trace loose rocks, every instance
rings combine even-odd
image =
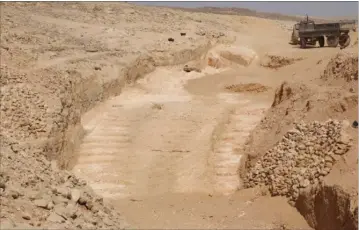
[[[247,84],[235,84],[227,86],[225,88],[230,91],[233,92],[241,93],[242,92],[252,92],[259,93],[264,92],[268,90],[268,87],[265,86],[258,83],[249,83]]]
[[[346,53],[340,53],[335,56],[335,57],[331,59],[321,77],[324,80],[343,79],[348,82],[355,81],[359,80],[358,79],[358,54]]]
[[[263,59],[261,63],[261,66],[268,68],[274,69],[278,69],[285,66],[293,64],[297,61],[303,60],[303,58],[293,58],[285,57],[274,55],[266,55]]]
[[[257,161],[255,165],[249,169],[244,179],[244,184],[247,188],[259,185],[264,185],[269,186],[269,190],[273,196],[279,195],[288,197],[292,200],[296,200],[299,194],[300,190],[312,185],[314,186],[321,182],[322,178],[329,173],[338,156],[345,154],[350,149],[349,139],[344,138],[343,129],[343,123],[336,121],[330,120],[324,123],[320,123],[316,121],[309,124],[302,123],[296,124],[296,127],[288,132],[278,144]]]

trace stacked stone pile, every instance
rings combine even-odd
[[[350,148],[349,140],[343,131],[343,122],[330,120],[322,123],[316,121],[309,124],[301,123],[296,124],[295,128],[289,131],[277,145],[258,160],[253,167],[249,169],[244,179],[244,184],[246,188],[262,185],[268,186],[270,191],[273,196],[279,195],[288,197],[292,200],[296,200],[299,194],[300,190],[310,186],[315,186],[321,183],[322,179],[330,172],[333,165],[341,155],[345,154]]]

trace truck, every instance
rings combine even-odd
[[[350,29],[346,27],[342,27],[340,23],[327,23],[317,24],[313,22],[306,23],[300,23],[298,33],[301,48],[306,48],[307,44],[311,45],[315,45],[317,41],[322,48],[325,44],[325,38],[329,47],[337,47],[339,43],[341,47],[349,45],[350,41],[349,33]]]
[[[320,46],[322,47],[324,46],[325,38],[326,36],[328,47],[337,47],[338,43],[342,47],[346,47],[350,42],[350,38],[348,34],[350,30],[356,31],[357,25],[357,21],[353,20],[342,21],[331,23],[316,23],[312,20],[309,20],[307,15],[307,19],[295,24],[293,27],[290,44],[294,45],[301,44],[301,47],[304,48],[308,45],[315,45],[318,40]]]

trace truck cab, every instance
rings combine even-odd
[[[310,20],[309,21],[308,15],[306,19],[299,22],[294,25],[293,28],[291,39],[291,44],[296,45],[300,43],[299,30],[306,28],[310,30],[310,29],[314,29],[314,21]]]
[[[294,25],[293,28],[292,34],[291,37],[291,41],[290,43],[294,45],[299,44],[299,23],[298,23]]]

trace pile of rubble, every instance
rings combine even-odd
[[[261,64],[261,66],[268,68],[275,69],[279,69],[279,68],[293,64],[297,61],[300,61],[304,59],[305,58],[294,58],[286,57],[275,55],[267,55],[262,59]]]
[[[321,77],[324,80],[343,79],[348,82],[353,81],[357,81],[358,79],[358,54],[348,53],[340,53],[335,56],[335,57],[331,59],[327,66],[327,67]]]
[[[294,129],[289,131],[277,145],[258,160],[253,167],[249,168],[244,179],[244,186],[248,188],[258,185],[264,185],[269,187],[269,190],[273,196],[279,195],[288,197],[294,201],[298,198],[300,190],[310,186],[315,186],[321,183],[323,177],[329,174],[333,165],[341,155],[345,154],[350,148],[349,140],[343,131],[344,123],[337,121],[330,120],[323,123],[315,121],[309,124],[298,123]]]
[[[72,173],[63,170],[59,170],[55,162],[49,162],[40,150],[32,149],[36,143],[25,143],[19,144],[0,133],[1,144],[0,179],[0,200],[1,204],[0,229],[10,229],[14,228],[23,229],[29,229],[33,228],[40,229],[117,229],[126,227],[119,213],[114,210],[114,208],[105,203],[102,198],[93,193],[92,189],[86,185],[86,182],[75,177]]]

